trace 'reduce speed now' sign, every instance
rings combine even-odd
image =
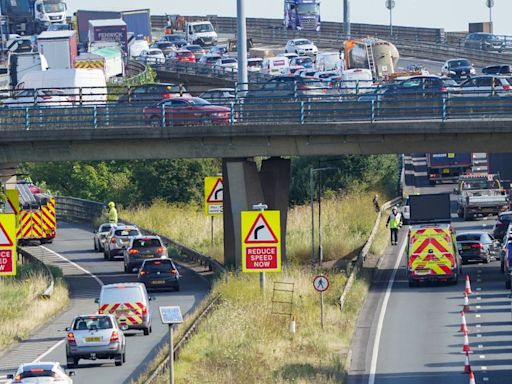
[[[280,218],[280,211],[241,211],[242,247],[242,272],[281,272],[281,241]]]
[[[0,276],[11,276],[16,275],[16,255],[17,257],[16,248],[16,219],[14,214],[0,214]]]

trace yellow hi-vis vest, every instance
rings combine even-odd
[[[399,212],[396,215],[392,213],[390,215],[390,219],[389,226],[391,229],[395,229],[399,228],[399,227],[401,215]]]

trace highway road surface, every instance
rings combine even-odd
[[[405,246],[406,229],[402,231],[398,247],[388,247],[387,257],[382,264],[375,283],[360,316],[352,347],[353,352],[349,384],[468,384],[469,378],[463,372],[465,356],[462,352],[463,336],[459,331],[461,320],[460,312],[462,308],[464,285],[462,281],[456,286],[432,284],[409,289],[406,274]],[[509,383],[512,372],[512,325],[510,292],[505,289],[503,276],[500,271],[500,261],[494,261],[489,264],[467,264],[462,269],[471,277],[473,293],[470,297],[471,312],[466,315],[469,331],[469,339],[473,352],[470,356],[471,365],[475,373],[477,383]],[[470,230],[492,230],[494,218],[464,222],[454,216],[454,226],[458,232]],[[416,192],[425,193],[450,192],[453,188],[452,184],[438,187],[417,188]],[[452,197],[453,213],[455,206],[454,197]]]
[[[93,252],[93,235],[90,227],[59,223],[57,239],[54,244],[48,245],[44,253],[47,262],[59,265],[64,270],[70,286],[71,300],[69,308],[54,320],[37,331],[30,339],[22,343],[0,356],[0,384],[7,373],[14,373],[20,363],[29,362],[39,359],[41,361],[59,361],[64,367],[66,363],[64,338],[65,334],[64,328],[70,325],[71,320],[75,315],[93,313],[98,309],[93,300],[99,296],[100,285],[119,282],[136,281],[136,274],[124,274],[122,261],[104,261],[102,253]],[[127,331],[127,362],[121,367],[115,367],[113,360],[99,360],[95,361],[81,360],[78,368],[72,369],[77,373],[73,380],[74,384],[97,383],[128,383],[140,375],[146,368],[151,359],[167,341],[167,326],[162,325],[157,307],[164,305],[179,305],[183,313],[189,313],[208,293],[209,285],[202,277],[180,266],[183,277],[180,292],[171,292],[149,293],[157,299],[150,304],[153,317],[153,333],[144,337],[141,332]]]

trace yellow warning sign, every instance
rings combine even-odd
[[[7,199],[5,207],[5,212],[7,213],[11,213],[18,214],[20,210],[19,199],[19,193],[17,189],[7,189],[5,192]]]
[[[204,198],[205,214],[208,216],[223,216],[223,181],[222,177],[216,176],[218,177],[205,177],[204,182]]]
[[[281,272],[281,241],[280,218],[280,211],[275,210],[273,211],[241,211],[241,218],[242,250],[242,272]]]
[[[15,214],[0,214],[0,276],[9,276],[16,275],[16,260],[17,256],[16,249],[16,221]]]

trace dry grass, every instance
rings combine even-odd
[[[62,310],[68,303],[68,290],[62,277],[57,277],[54,292],[50,299],[45,299],[39,298],[39,294],[44,291],[47,285],[47,280],[40,270],[31,266],[18,266],[19,270],[19,276],[15,278],[7,277],[0,279],[0,320],[0,350],[14,342],[23,340],[29,337],[31,333]],[[61,272],[56,274],[62,276]]]

